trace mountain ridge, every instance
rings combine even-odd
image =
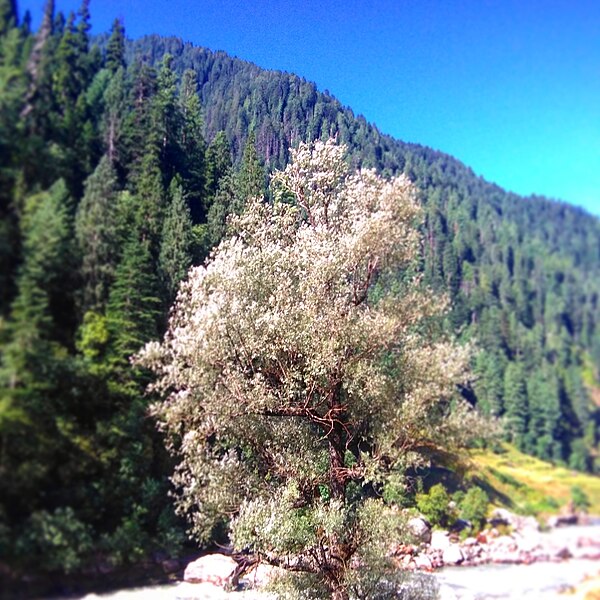
[[[217,132],[227,127],[221,114],[216,118],[206,105],[210,105],[214,93],[211,88],[216,84],[208,76],[213,64],[221,59],[231,63],[230,71],[225,73],[228,77],[241,72],[246,79],[249,75],[282,78],[289,78],[296,82],[296,87],[305,86],[309,87],[312,94],[322,96],[338,110],[349,118],[364,124],[372,135],[385,141],[384,146],[397,146],[415,153],[423,153],[453,163],[453,169],[464,171],[466,175],[479,180],[492,190],[526,201],[555,203],[576,211],[580,211],[599,221],[600,216],[594,214],[583,207],[571,204],[565,200],[535,193],[524,195],[506,189],[501,185],[477,174],[467,163],[440,149],[416,142],[408,142],[381,131],[376,123],[368,120],[361,114],[355,114],[351,106],[342,104],[328,89],[320,90],[317,84],[294,72],[263,67],[253,62],[229,53],[225,50],[214,50],[174,36],[163,37],[157,34],[151,34],[132,40],[128,39],[127,50],[128,61],[133,61],[138,56],[157,65],[166,52],[174,56],[173,67],[180,74],[188,67],[199,71],[199,93],[206,118],[205,136],[210,141]],[[257,148],[269,166],[270,155],[261,137],[257,135]],[[240,160],[243,143],[234,143],[232,148],[236,160]],[[380,170],[391,169],[394,173],[402,169],[401,165],[379,164]],[[291,135],[286,138],[289,149],[296,140]],[[285,165],[276,163],[272,166],[279,169]],[[151,53],[146,53],[149,45],[154,49]],[[197,69],[203,64],[204,68]]]

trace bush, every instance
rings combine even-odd
[[[574,509],[580,511],[586,511],[590,508],[591,504],[589,499],[587,495],[580,486],[573,486],[571,489],[571,498]]]
[[[433,526],[446,527],[450,526],[456,520],[456,513],[451,503],[451,499],[442,483],[438,483],[431,488],[427,494],[423,493],[417,494],[416,499],[417,506],[419,510],[430,522]]]
[[[464,495],[459,504],[459,509],[461,518],[471,523],[476,531],[480,531],[485,523],[489,506],[489,499],[486,493],[480,487],[471,487]]]
[[[34,562],[38,568],[51,572],[59,571],[70,573],[78,569],[88,557],[93,547],[90,528],[76,517],[74,510],[70,507],[61,507],[50,513],[46,511],[39,511],[32,514],[22,534],[17,543],[18,552],[26,562]]]

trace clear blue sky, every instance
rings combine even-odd
[[[149,33],[178,36],[199,45],[224,51],[267,68],[291,71],[312,81],[386,132],[402,140],[420,143],[452,154],[489,180],[520,194],[536,193],[572,202],[600,216],[600,0],[222,0],[91,0],[93,32],[107,31],[115,17],[122,18],[129,38]],[[19,7],[31,9],[35,27],[39,23],[43,0],[22,0]],[[79,0],[56,0],[57,8],[66,12],[79,6]]]

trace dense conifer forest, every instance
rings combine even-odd
[[[347,145],[353,165],[374,168],[385,176],[406,173],[418,186],[425,216],[420,271],[434,293],[448,294],[452,307],[444,327],[463,340],[475,340],[481,350],[473,358],[473,382],[462,393],[483,412],[502,419],[505,438],[527,453],[583,471],[600,472],[600,221],[577,208],[543,198],[521,198],[487,182],[449,155],[391,138],[309,82],[290,74],[264,70],[252,64],[171,38],[152,36],[130,42],[119,20],[108,34],[91,40],[88,1],[84,0],[78,14],[62,15],[49,0],[38,32],[31,31],[29,14],[18,15],[15,0],[0,0],[0,562],[12,570],[31,567],[44,572],[75,572],[102,561],[114,566],[141,560],[157,550],[176,555],[186,540],[185,529],[170,505],[168,477],[173,466],[147,409],[149,374],[128,360],[147,341],[161,337],[177,288],[191,265],[202,263],[226,232],[226,216],[240,212],[250,197],[267,196],[268,173],[287,164],[290,148],[299,142],[331,137]]]

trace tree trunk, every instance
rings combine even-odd
[[[331,498],[344,502],[346,485],[343,473],[344,465],[344,454],[345,450],[344,437],[345,433],[341,423],[335,422],[328,437],[329,447],[330,471],[329,473]]]
[[[331,498],[338,500],[344,503],[346,487],[346,480],[343,473],[344,467],[344,458],[346,447],[346,431],[343,425],[344,416],[341,401],[340,403],[341,385],[342,384],[338,383],[329,405],[332,420],[331,429],[328,433],[327,437],[329,446],[330,471],[329,473]]]
[[[332,592],[332,600],[349,600],[349,595],[346,589],[342,587],[337,589]]]

